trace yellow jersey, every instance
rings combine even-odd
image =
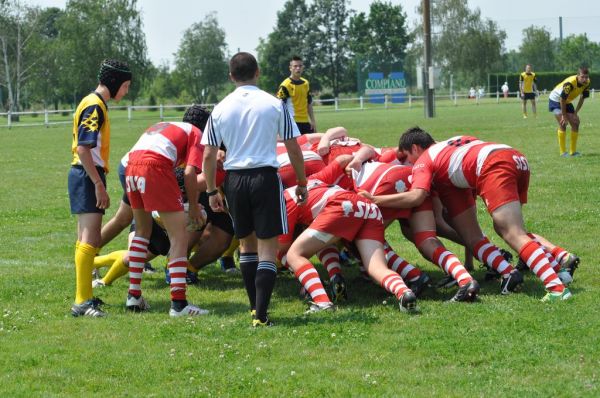
[[[520,85],[522,88],[523,93],[532,93],[534,92],[533,87],[533,85],[536,81],[535,73],[531,72],[527,73],[528,72],[522,72],[519,79]]]
[[[292,80],[289,76],[281,84],[277,93],[277,97],[283,100],[287,104],[290,114],[296,122],[303,123],[309,122],[308,105],[312,103],[312,97],[310,93],[310,88],[308,80],[301,78],[298,80]]]
[[[561,98],[565,100],[567,104],[572,102],[576,98],[580,95],[584,98],[589,97],[589,89],[592,81],[588,79],[587,84],[580,85],[577,80],[577,75],[573,75],[565,79],[554,88],[550,94],[549,99],[556,102],[560,102]]]
[[[92,157],[95,165],[101,167],[108,173],[110,138],[110,126],[106,104],[101,96],[98,93],[94,92],[86,96],[79,104],[74,115],[72,137],[72,150],[73,156],[72,165],[81,165],[77,150],[77,146],[90,146]]]

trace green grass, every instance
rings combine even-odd
[[[317,112],[320,129],[342,124],[350,133],[376,145],[395,145],[402,130],[418,123],[439,139],[465,133],[514,146],[527,155],[532,171],[528,205],[524,208],[528,228],[581,255],[582,263],[572,287],[573,300],[550,305],[539,302],[544,293],[540,281],[528,274],[523,293],[500,297],[496,283],[482,282],[482,302],[471,305],[450,305],[443,303],[454,291],[428,291],[420,301],[422,313],[413,317],[399,312],[393,299],[377,286],[360,281],[356,268],[344,268],[349,284],[350,300],[333,313],[304,317],[305,304],[297,298],[298,283],[288,275],[278,279],[270,311],[277,326],[266,330],[251,330],[245,293],[239,276],[224,275],[214,265],[201,272],[201,285],[189,288],[189,300],[211,310],[211,315],[197,319],[170,319],[167,314],[169,293],[161,274],[144,276],[144,293],[154,309],[143,315],[125,313],[126,279],[97,292],[109,305],[107,319],[72,319],[68,311],[74,295],[73,245],[75,238],[75,219],[69,214],[66,181],[70,158],[70,126],[0,129],[0,334],[0,396],[299,396],[303,397],[334,396],[461,396],[592,397],[600,395],[600,350],[598,342],[599,259],[597,243],[600,195],[597,173],[600,168],[600,102],[587,101],[580,116],[583,120],[579,147],[585,156],[577,159],[558,158],[555,123],[542,101],[538,118],[522,120],[518,102],[454,105],[441,101],[435,119],[424,119],[422,107],[336,112]],[[145,128],[159,118],[156,111],[127,123],[125,112],[113,112],[112,170]],[[387,234],[400,255],[420,265],[437,280],[442,276],[441,271],[421,258],[412,245],[405,243],[395,225]],[[113,215],[121,193],[115,172],[108,177],[112,206],[106,217]],[[480,211],[480,222],[495,243],[506,247],[493,232],[488,215]],[[105,251],[126,248],[126,237],[122,233]],[[477,270],[474,275],[483,282],[483,271]],[[461,254],[461,249],[449,243],[450,249]],[[154,260],[154,266],[162,266],[162,260]]]

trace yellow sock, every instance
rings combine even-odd
[[[110,267],[120,256],[121,258],[124,251],[126,255],[127,250],[119,250],[121,251],[116,251],[100,256],[96,256],[94,259],[94,268]]]
[[[239,245],[239,241],[238,239],[234,237],[231,242],[230,246],[229,247],[222,255],[222,257],[233,257],[236,249],[237,249]]]
[[[558,130],[557,132],[558,136],[559,150],[561,155],[566,152],[566,132],[559,129]]]
[[[570,136],[570,154],[572,155],[576,152],[578,136],[578,132],[574,131],[571,131]]]
[[[92,288],[92,274],[94,259],[98,249],[86,243],[79,243],[75,252],[76,285],[76,294],[75,303],[80,304],[92,298],[93,297]]]
[[[124,263],[123,258],[127,256],[128,250],[119,250],[111,253],[105,256],[100,257],[112,257],[113,261],[111,266],[106,274],[102,280],[105,285],[110,285],[117,279],[125,275],[129,272],[128,266]]]

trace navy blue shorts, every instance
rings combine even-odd
[[[105,210],[97,208],[96,205],[95,186],[87,174],[83,166],[73,165],[70,169],[68,176],[68,189],[71,212],[73,214],[96,213],[105,214]],[[96,167],[102,182],[106,185],[106,179],[104,169],[100,167]]]
[[[560,103],[552,100],[549,100],[549,111],[555,114],[559,114],[562,113]],[[575,113],[575,111],[574,107],[572,103],[568,103],[570,104],[566,104],[566,107],[567,113]],[[558,113],[555,111],[558,110]]]
[[[123,189],[123,195],[121,200],[126,204],[130,206],[130,202],[127,195],[126,185],[125,178],[125,166],[121,163],[120,162],[118,170],[118,174],[119,180]]]

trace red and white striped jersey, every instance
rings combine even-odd
[[[191,124],[182,122],[160,122],[148,128],[129,152],[129,163],[142,160],[167,160],[171,162],[173,166],[178,166],[184,163],[201,169],[204,146],[200,144],[202,133],[199,129]]]
[[[277,159],[280,167],[286,166],[291,164],[291,162],[287,150],[284,143],[278,142],[276,147]],[[309,149],[305,149],[301,146],[304,162],[315,160],[321,161],[322,159],[317,153]]]
[[[319,213],[325,206],[329,198],[339,192],[345,192],[344,189],[336,185],[330,185],[316,179],[308,178],[307,188],[309,193],[307,202],[302,206],[298,206],[297,202],[298,199],[295,193],[296,186],[288,188],[284,192],[284,197],[286,201],[286,206],[289,220],[291,214],[297,214],[296,220],[303,224],[309,224],[316,218]]]
[[[447,140],[434,144],[421,154],[415,163],[412,170],[412,189],[419,188],[431,192],[431,184],[442,185],[452,185],[459,188],[475,188],[483,165],[488,156],[494,151],[501,149],[511,149],[507,145],[485,142],[471,136],[456,136]]]
[[[352,170],[353,179],[355,191],[366,191],[373,195],[385,195],[404,192],[410,190],[412,178],[411,177],[412,170],[410,166],[399,165],[387,163],[375,162],[368,162],[364,164],[359,172]]]

